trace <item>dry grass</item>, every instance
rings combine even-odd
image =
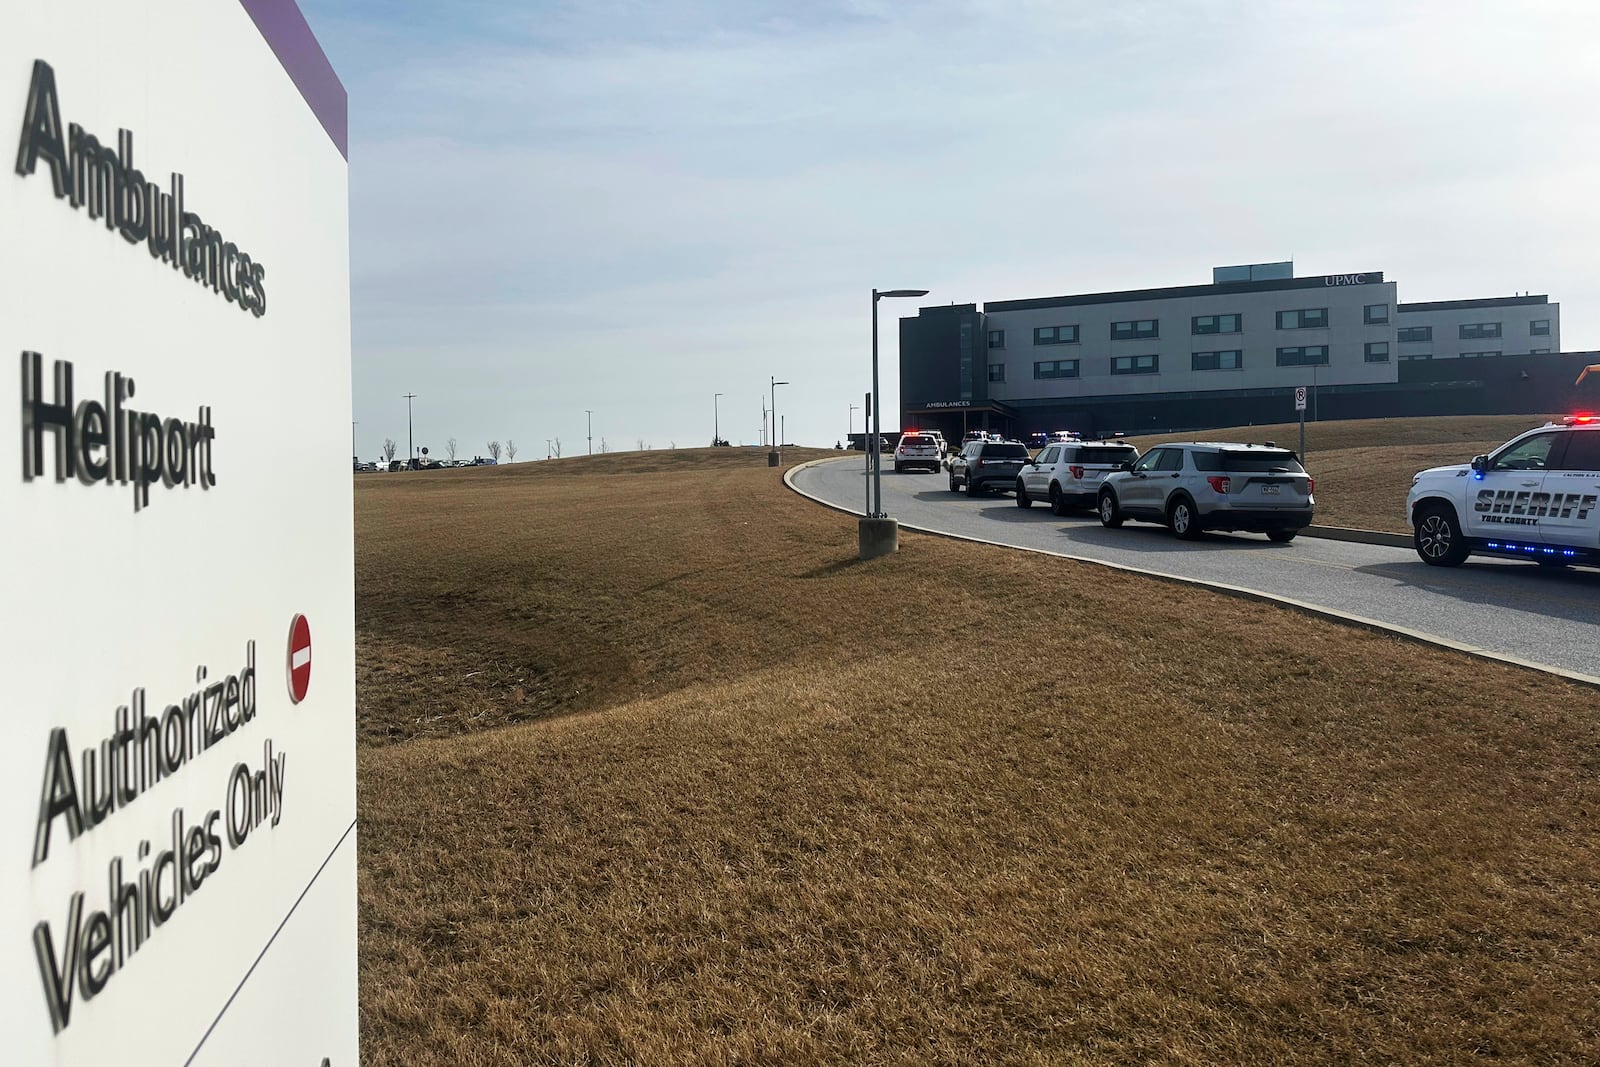
[[[1589,1062],[1600,1052],[1600,865],[1595,827],[1600,748],[1592,691],[1263,607],[1071,563],[907,534],[896,557],[855,564],[855,522],[790,495],[758,455],[701,452],[652,456],[648,473],[609,473],[601,459],[358,481],[362,1002],[364,1056],[370,1064],[1066,1063]]]

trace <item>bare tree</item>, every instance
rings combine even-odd
[[[498,462],[499,458],[502,453],[502,444],[497,440],[491,440],[486,446],[491,458]]]
[[[642,438],[636,439],[637,446],[637,450],[644,451],[649,449],[648,443]]]
[[[451,462],[455,462],[458,448],[458,443],[454,437],[447,439],[446,445],[447,457]]]
[[[606,438],[602,435],[599,451],[601,454],[605,454],[609,452],[609,446]]]
[[[561,458],[562,454],[562,447],[559,437],[553,438],[552,452],[553,458]]]
[[[508,459],[508,462],[514,462],[518,451],[516,444],[513,439],[507,439],[505,446]]]
[[[397,443],[392,439],[386,438],[383,445],[383,453],[386,463],[392,462],[397,450]]]

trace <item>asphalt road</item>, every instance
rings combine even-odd
[[[1357,618],[1467,649],[1583,676],[1600,685],[1600,571],[1582,569],[1548,570],[1530,564],[1474,557],[1457,569],[1425,566],[1411,550],[1301,536],[1288,545],[1273,544],[1262,535],[1209,533],[1196,542],[1180,542],[1163,527],[1131,521],[1118,530],[1104,529],[1090,512],[1057,518],[1045,504],[1019,509],[1010,494],[973,498],[949,492],[945,472],[894,474],[886,456],[882,484],[884,510],[905,528],[942,533],[1101,562],[1266,595]],[[791,483],[804,494],[861,515],[865,512],[863,455],[852,453],[848,458],[824,461],[792,472]]]

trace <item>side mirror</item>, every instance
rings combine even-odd
[[[1119,470],[1126,472],[1131,472],[1133,468],[1133,461],[1125,461],[1119,465]]]
[[[1481,454],[1474,457],[1471,461],[1471,469],[1475,472],[1481,474],[1485,472],[1489,469],[1489,460],[1487,454]]]

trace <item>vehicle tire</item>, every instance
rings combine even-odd
[[[894,471],[896,474],[903,473],[903,468],[901,463],[895,461],[894,466]]]
[[[1179,496],[1168,506],[1168,526],[1179,539],[1194,540],[1202,533],[1193,502],[1186,496]]]
[[[1454,510],[1447,505],[1431,504],[1418,509],[1414,519],[1413,547],[1423,562],[1436,566],[1458,566],[1466,559],[1469,549]]]
[[[953,472],[951,472],[949,476],[949,483],[948,488],[951,493],[956,493],[960,491],[960,486]]]
[[[1024,509],[1031,508],[1033,502],[1029,496],[1023,482],[1019,479],[1016,484],[1015,494],[1017,506]]]
[[[966,482],[966,491],[969,496],[975,497],[983,495],[985,491],[978,483],[973,482],[969,476]]]
[[[1268,531],[1267,534],[1269,540],[1275,543],[1288,543],[1294,540],[1299,531],[1291,529],[1283,529]]]
[[[1052,512],[1058,516],[1066,515],[1067,508],[1058,483],[1052,483],[1049,492],[1049,499]]]
[[[1108,528],[1118,528],[1123,525],[1124,519],[1117,504],[1114,494],[1109,490],[1104,490],[1099,495],[1097,509],[1102,526]]]

